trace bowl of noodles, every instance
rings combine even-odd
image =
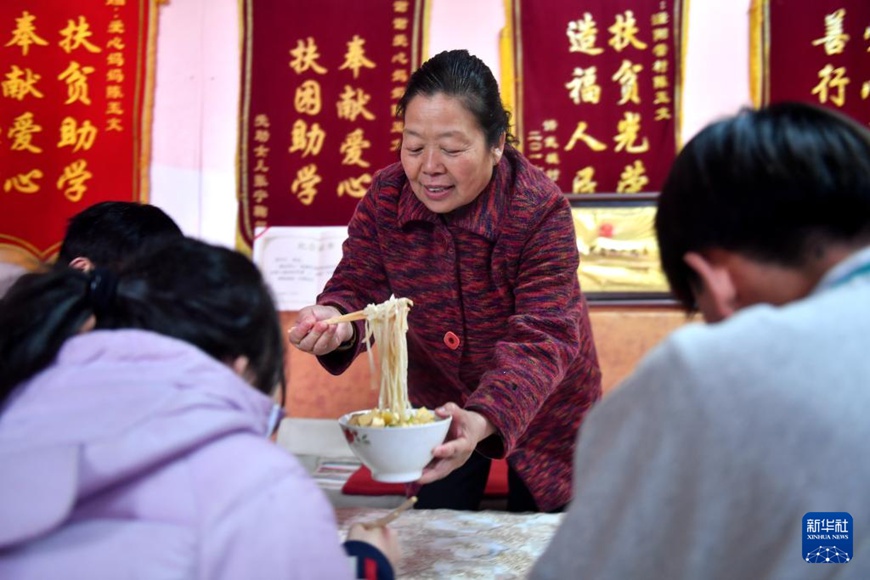
[[[452,418],[440,418],[426,408],[409,410],[401,420],[390,412],[378,409],[349,413],[339,418],[339,424],[349,446],[357,458],[369,469],[374,480],[389,483],[403,483],[415,481],[421,477],[424,467],[431,461],[433,449],[445,440]]]
[[[413,304],[410,299],[392,297],[381,304],[370,304],[362,311],[365,321],[365,338],[374,387],[379,387],[378,407],[346,414],[339,419],[339,424],[350,448],[361,462],[371,471],[373,480],[390,483],[402,483],[415,481],[421,477],[423,468],[431,461],[433,449],[445,440],[452,418],[440,418],[427,408],[413,408],[409,403],[407,385],[407,314]],[[377,358],[373,353],[372,345],[377,345]]]

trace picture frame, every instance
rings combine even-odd
[[[619,194],[604,193],[600,194],[564,194],[571,206],[580,257],[578,272],[581,289],[591,305],[609,304],[624,306],[675,306],[679,304],[671,293],[661,265],[654,224],[658,193]]]

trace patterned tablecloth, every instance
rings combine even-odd
[[[494,511],[471,512],[447,510],[409,510],[389,525],[399,533],[404,558],[396,573],[400,579],[502,579],[525,578],[534,562],[542,553],[562,518],[562,514],[516,514]],[[387,509],[354,508],[342,508],[336,510],[343,540],[352,523],[373,519],[388,513]]]

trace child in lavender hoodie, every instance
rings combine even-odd
[[[274,401],[267,394],[283,383],[283,341],[273,302],[255,266],[240,253],[183,238],[152,249],[115,274],[101,268],[87,274],[70,268],[22,276],[0,302],[0,507],[0,578],[19,578],[354,578],[353,561],[361,571],[377,569],[378,578],[392,577],[390,562],[374,545],[395,556],[398,546],[392,531],[353,529],[343,551],[331,505],[297,461],[269,440]]]

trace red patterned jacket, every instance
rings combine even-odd
[[[414,301],[408,317],[409,395],[414,406],[436,407],[450,401],[486,416],[499,432],[481,443],[477,451],[494,458],[504,457],[525,482],[543,512],[559,507],[571,499],[572,460],[576,434],[585,412],[601,396],[601,376],[585,302],[577,278],[579,258],[569,205],[556,185],[512,147],[508,147],[489,185],[473,203],[445,215],[434,214],[415,198],[399,162],[378,172],[352,218],[342,260],[317,301],[350,312],[387,300],[391,294]],[[357,343],[357,348],[320,357],[321,364],[334,375],[344,371],[363,347]],[[356,334],[363,337],[362,322]]]

